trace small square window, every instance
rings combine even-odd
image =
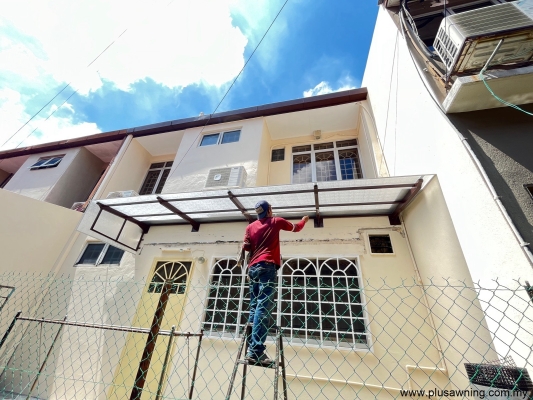
[[[216,134],[204,135],[200,144],[200,146],[216,145],[218,142],[219,135],[218,133]]]
[[[238,130],[236,131],[224,132],[223,135],[222,139],[221,144],[229,143],[238,142],[240,138],[240,130]]]
[[[285,148],[281,148],[283,149],[274,149],[272,150],[271,161],[274,162],[278,161],[282,161],[284,160],[285,152]]]
[[[102,264],[111,265],[119,265],[123,255],[124,251],[113,246],[107,244],[101,243],[89,243],[86,247],[80,258],[77,263],[77,265],[98,265]]]
[[[51,168],[55,167],[61,162],[64,155],[60,155],[56,156],[46,157],[41,158],[35,163],[30,167],[30,170],[35,170],[40,169]]]
[[[379,254],[388,253],[393,253],[392,243],[391,242],[390,235],[369,235],[369,240],[371,249],[371,253]]]

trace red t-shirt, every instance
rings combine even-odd
[[[244,241],[243,248],[250,253],[250,257],[249,266],[253,265],[259,262],[264,261],[273,263],[279,266],[281,261],[279,238],[279,234],[280,230],[298,232],[302,230],[306,223],[302,220],[296,224],[294,224],[280,217],[265,217],[265,218],[255,221],[247,226]]]

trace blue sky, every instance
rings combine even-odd
[[[81,0],[75,4],[66,0],[21,0],[0,18],[0,63],[0,120],[4,121],[0,137],[0,146],[69,82],[70,86],[0,149],[5,149],[193,116],[213,111],[252,52],[285,0],[199,0],[192,5],[184,0],[109,2],[102,0]],[[360,87],[378,8],[375,0],[290,0],[218,110],[222,111]],[[87,69],[88,64],[115,39],[114,44]]]

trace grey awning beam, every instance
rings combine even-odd
[[[198,232],[200,227],[200,224],[185,213],[181,211],[169,202],[157,195],[157,199],[160,204],[191,224],[192,228],[191,232]]]
[[[399,217],[401,212],[405,209],[420,190],[422,186],[423,181],[420,177],[416,183],[409,191],[401,202],[396,208],[393,213],[389,217],[389,221],[391,225],[402,225]]]
[[[228,194],[228,195],[230,199],[241,212],[246,219],[247,219],[248,223],[252,223],[254,220],[235,195],[229,189]]]

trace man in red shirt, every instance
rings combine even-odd
[[[305,215],[300,222],[294,224],[280,217],[273,217],[270,204],[263,200],[256,204],[255,209],[258,215],[258,220],[247,226],[244,240],[243,249],[250,253],[249,269],[248,274],[250,278],[250,313],[248,322],[253,324],[252,333],[249,339],[249,345],[245,360],[253,364],[257,363],[268,364],[273,363],[266,357],[264,343],[266,339],[272,310],[274,303],[274,296],[276,285],[276,275],[281,263],[279,236],[280,230],[298,232],[302,230],[309,217]]]

